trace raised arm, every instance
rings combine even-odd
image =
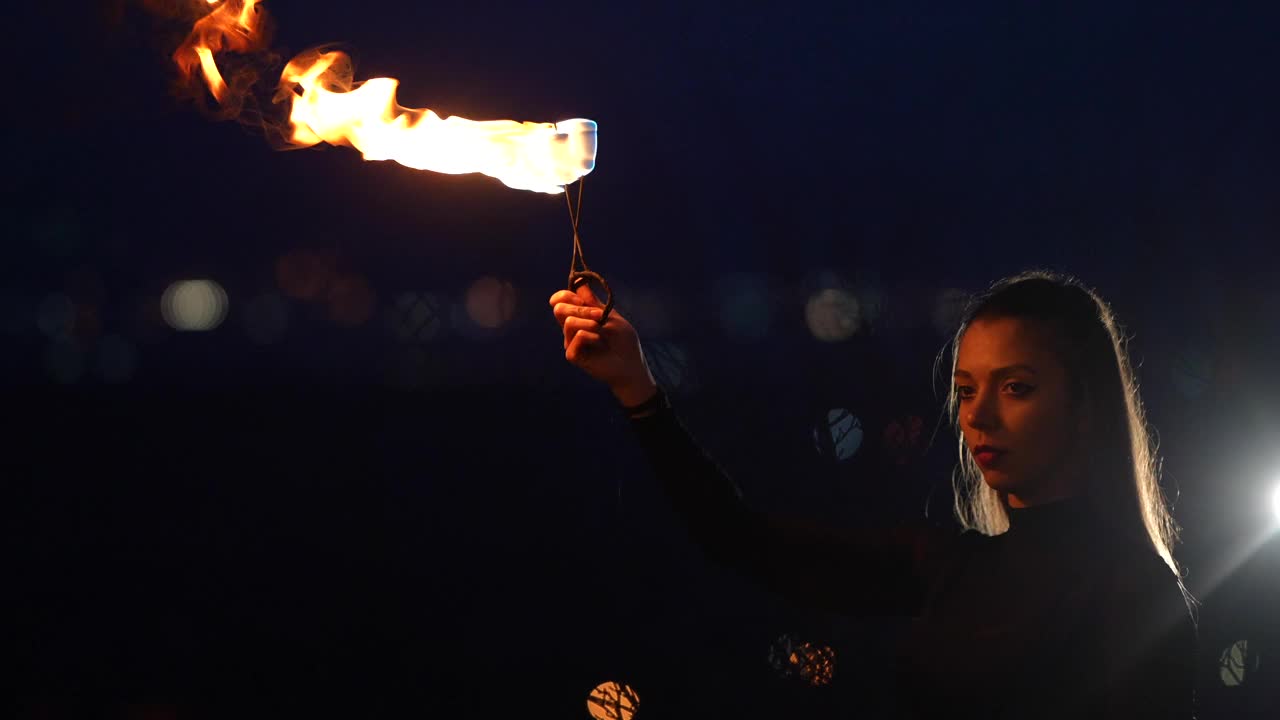
[[[948,536],[924,527],[858,529],[829,527],[800,518],[760,512],[749,507],[737,487],[696,442],[669,406],[652,415],[631,421],[655,473],[677,512],[683,517],[693,538],[717,561],[737,569],[797,603],[850,614],[913,615],[919,610],[931,578],[935,576]]]
[[[949,536],[925,527],[868,530],[827,528],[800,519],[762,513],[749,508],[736,485],[700,447],[665,400],[646,365],[636,331],[616,309],[605,324],[599,324],[600,305],[585,286],[576,292],[559,291],[549,301],[563,329],[566,359],[608,386],[623,407],[634,408],[632,425],[658,479],[692,535],[714,560],[735,568],[797,603],[845,613],[909,615],[917,612],[945,554]]]

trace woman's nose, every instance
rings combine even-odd
[[[993,429],[999,425],[999,417],[994,398],[988,393],[984,392],[975,397],[969,407],[966,420],[968,425],[976,429],[984,430]]]

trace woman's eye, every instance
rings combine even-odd
[[[970,399],[973,395],[973,388],[966,386],[956,386],[955,393],[958,399]]]
[[[1028,384],[1017,382],[1010,382],[1005,385],[1005,388],[1015,395],[1023,395],[1028,393],[1034,388]]]

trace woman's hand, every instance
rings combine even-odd
[[[549,300],[554,315],[563,332],[566,359],[593,378],[606,384],[623,406],[636,406],[653,396],[657,387],[643,355],[638,335],[632,325],[615,308],[602,326],[599,321],[603,314],[603,306],[596,298],[588,285],[584,284],[575,291],[563,290],[554,293]]]

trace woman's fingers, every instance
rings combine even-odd
[[[568,303],[578,305],[582,304],[581,298],[573,292],[568,290],[560,290],[552,294],[549,300],[549,305],[554,306],[560,303]]]
[[[566,290],[560,290],[553,294],[549,299],[549,304],[553,306],[559,303],[567,303],[594,307],[603,308],[604,304],[599,301],[588,285],[584,284],[579,286],[576,291]]]
[[[560,303],[565,303],[590,307],[603,308],[604,306],[595,296],[588,286],[584,284],[577,289],[577,291],[563,290],[558,291],[549,298],[549,304],[553,306]]]
[[[565,356],[568,361],[572,363],[578,364],[591,349],[601,343],[602,340],[599,334],[589,330],[578,330],[566,347]]]
[[[600,325],[599,321],[603,318],[603,309],[583,304],[583,299],[576,293],[566,290],[562,290],[553,294],[549,300],[553,308],[553,315],[561,326],[564,334],[564,344],[567,349],[576,332],[584,328],[595,328]]]
[[[579,318],[589,320],[593,322],[598,321],[603,317],[603,312],[600,308],[589,307],[565,302],[554,304],[553,313],[557,320],[557,322],[563,326],[568,318]]]
[[[590,331],[597,334],[601,331],[602,327],[598,321],[577,316],[569,316],[563,321],[562,325],[564,336],[565,347],[567,348],[570,343],[573,339],[574,335],[582,331]]]

